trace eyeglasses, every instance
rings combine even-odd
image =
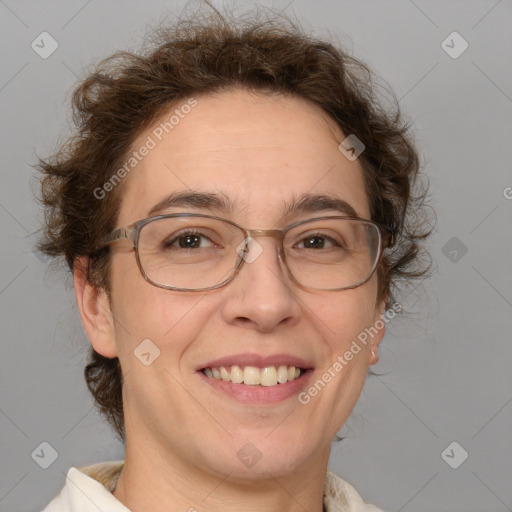
[[[369,280],[381,259],[385,247],[392,244],[392,234],[388,228],[367,219],[342,216],[325,216],[293,223],[283,229],[249,230],[229,220],[213,216],[190,213],[178,213],[150,217],[112,231],[102,240],[105,245],[124,239],[132,240],[138,266],[143,276],[149,283],[165,289],[181,291],[206,291],[224,286],[236,276],[244,262],[252,263],[264,249],[254,239],[258,237],[272,237],[279,240],[278,257],[286,266],[291,280],[305,288],[315,290],[343,290],[358,287]]]

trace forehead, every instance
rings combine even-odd
[[[147,217],[156,205],[172,194],[215,194],[225,198],[232,207],[228,213],[217,206],[197,206],[192,209],[208,209],[217,214],[227,214],[242,222],[256,223],[263,228],[262,222],[272,224],[279,220],[290,204],[304,196],[327,196],[343,200],[351,205],[357,216],[370,218],[361,167],[358,161],[350,161],[338,150],[338,145],[345,137],[333,121],[320,107],[297,97],[265,94],[255,94],[240,90],[235,90],[187,99],[176,103],[136,139],[128,156],[138,152],[137,163],[125,179],[118,222],[125,224]]]

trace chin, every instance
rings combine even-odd
[[[220,459],[216,459],[215,470],[219,472],[224,476],[231,472],[230,480],[251,481],[268,479],[270,475],[275,478],[285,476],[301,468],[311,464],[313,458],[318,456],[321,452],[318,446],[306,446],[304,442],[300,442],[284,432],[280,435],[269,435],[267,431],[264,435],[245,436],[243,440],[234,440],[226,451],[219,455]],[[218,460],[224,460],[224,464],[218,464]]]

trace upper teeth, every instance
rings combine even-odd
[[[252,385],[273,386],[279,383],[282,384],[297,378],[302,374],[299,367],[282,365],[277,367],[273,366],[268,366],[263,368],[259,368],[254,366],[248,366],[242,367],[235,365],[229,367],[225,366],[206,368],[203,371],[208,377],[235,383],[243,383],[247,385]]]

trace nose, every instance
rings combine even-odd
[[[301,308],[296,293],[296,287],[290,278],[285,264],[280,255],[280,242],[274,238],[266,238],[250,239],[248,250],[244,256],[244,262],[238,273],[233,280],[225,289],[227,298],[223,308],[223,317],[227,323],[254,329],[261,332],[269,332],[281,326],[291,326],[297,324],[301,317]]]

